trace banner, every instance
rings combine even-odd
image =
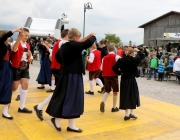
[[[164,33],[164,38],[180,38],[180,33]]]

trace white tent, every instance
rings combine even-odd
[[[63,14],[63,17],[60,19],[44,19],[28,17],[27,21],[26,22],[24,27],[28,28],[30,31],[31,38],[32,37],[41,37],[45,38],[50,35],[51,37],[55,37],[56,39],[60,39],[60,33],[64,28],[64,24],[68,24],[69,22],[69,21],[66,14]]]

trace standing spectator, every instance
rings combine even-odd
[[[148,68],[148,58],[145,57],[143,60],[142,59],[138,67],[138,68],[140,72],[140,77],[144,77],[145,73],[145,69]]]
[[[42,56],[43,50],[40,48],[43,48],[42,45],[44,42],[43,38],[40,38],[40,40],[37,47],[39,52],[39,60],[41,65],[42,63]]]
[[[180,56],[180,44],[177,49],[177,56]]]
[[[161,47],[158,47],[156,52],[156,56],[159,60],[163,54],[162,49]]]
[[[177,76],[180,84],[180,82],[180,57],[177,57],[176,61],[174,62],[173,71],[174,72],[178,75],[179,75],[179,76]]]
[[[118,45],[117,51],[117,55],[119,55],[122,59],[123,57],[123,50],[121,45]]]
[[[30,50],[32,54],[32,56],[34,56],[35,44],[33,39],[31,38],[29,43],[30,47]],[[31,63],[32,65],[32,62]]]
[[[156,75],[158,64],[158,60],[156,56],[156,54],[153,54],[151,59],[150,60],[150,67],[149,78],[146,80],[150,80],[152,76],[152,72],[154,72],[154,78],[156,81]]]
[[[163,60],[161,59],[158,66],[158,81],[161,81],[162,83],[164,72],[165,67],[163,63]]]

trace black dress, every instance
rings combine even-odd
[[[39,84],[47,84],[51,85],[51,80],[52,72],[50,66],[51,68],[51,62],[49,58],[50,53],[49,52],[45,46],[40,45],[40,50],[42,50],[42,54],[41,63],[40,71],[36,80]]]
[[[12,36],[14,34],[10,31],[3,35],[0,39],[0,49],[1,47],[0,56],[0,104],[7,104],[11,103],[12,91],[12,85],[13,81],[12,74],[12,70],[11,65],[9,61],[10,53],[11,49],[10,45],[6,45],[4,42],[8,39],[7,38]]]
[[[125,56],[124,58],[120,58],[113,67],[114,72],[118,74],[120,68],[121,72],[121,76],[120,89],[120,106],[119,108],[124,110],[127,109],[136,109],[136,106],[140,106],[139,90],[138,87],[136,80],[137,72],[137,66],[140,62],[145,56],[142,52],[138,52],[136,56],[137,57]]]
[[[83,114],[84,110],[84,88],[82,74],[86,73],[83,64],[81,51],[82,53],[82,50],[87,49],[92,46],[92,45],[96,40],[94,36],[84,42],[80,42],[70,41],[62,45],[56,55],[56,60],[61,64],[59,80],[57,84],[51,100],[47,108],[46,112],[50,115],[56,118],[66,118],[64,119],[78,118]]]

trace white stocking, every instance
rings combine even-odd
[[[105,92],[103,95],[102,100],[104,102],[105,104],[105,102],[108,97],[109,93]]]
[[[50,101],[52,97],[53,93],[47,97],[44,101],[40,103],[37,107],[38,110],[43,110],[43,109]]]
[[[3,115],[7,117],[11,117],[8,113],[9,104],[6,104],[5,106],[4,104]]]
[[[67,120],[69,121],[69,126],[71,129],[78,130],[78,129],[75,125],[75,119],[71,119]]]
[[[93,92],[94,92],[94,81],[92,81],[94,80],[90,81],[90,91]]]
[[[61,122],[60,124],[61,118],[55,118],[55,121],[56,127],[60,128],[61,124]]]
[[[55,80],[51,80],[51,90],[54,90],[55,88]]]
[[[19,85],[19,92],[18,94],[19,96],[22,91],[22,87],[23,86]]]
[[[117,99],[117,95],[113,95],[113,106],[114,110],[116,107]]]
[[[28,90],[23,90],[22,88],[20,95],[20,104],[19,108],[22,110],[25,106],[26,98]]]
[[[134,115],[134,109],[131,109],[131,114]]]
[[[128,111],[128,109],[126,109],[125,112],[125,116],[129,117],[127,116],[129,116]]]
[[[104,87],[102,81],[98,78],[95,79],[95,80],[98,85],[102,88]]]

